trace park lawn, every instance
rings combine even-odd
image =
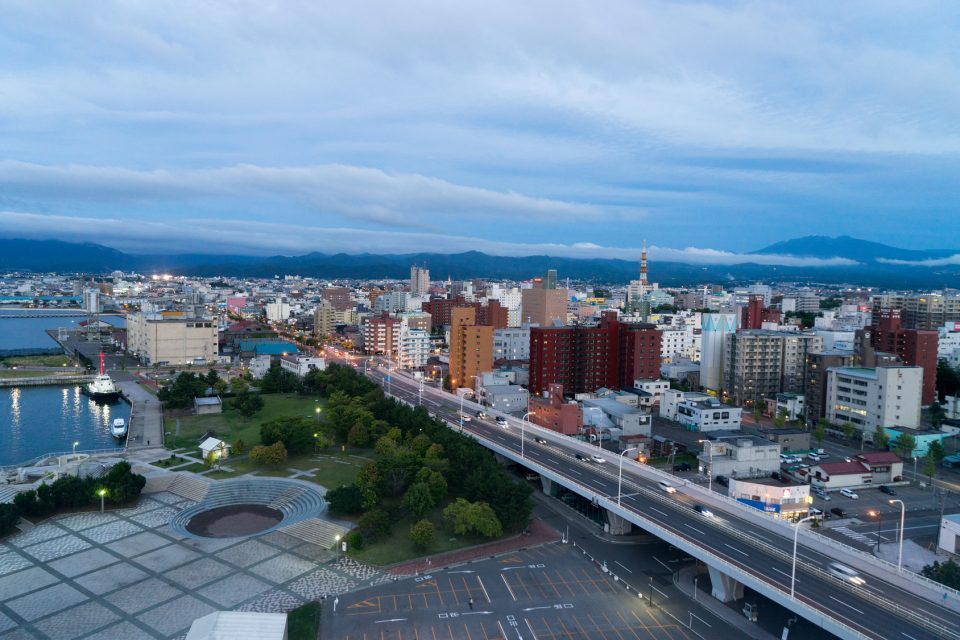
[[[316,417],[315,409],[324,405],[323,401],[317,402],[316,398],[300,396],[296,394],[263,394],[264,408],[249,418],[245,418],[234,409],[230,399],[225,399],[223,412],[217,415],[169,417],[165,418],[165,431],[172,433],[167,440],[169,448],[189,447],[194,449],[198,446],[200,437],[208,431],[214,431],[217,435],[231,444],[241,439],[250,447],[260,443],[260,426],[281,417],[293,416]],[[179,418],[180,424],[179,435],[176,435],[176,422]]]
[[[27,367],[31,366],[54,367],[59,367],[72,364],[72,360],[64,355],[37,355],[35,356],[13,356],[0,359],[5,364],[9,366],[22,366]]]
[[[359,471],[365,464],[373,459],[373,452],[369,450],[352,450],[346,453],[328,450],[318,454],[312,453],[290,456],[284,464],[273,466],[257,465],[246,456],[228,458],[223,463],[234,471],[213,471],[207,477],[223,479],[235,477],[256,471],[258,476],[269,477],[287,477],[291,475],[290,468],[303,470],[318,469],[314,478],[303,476],[299,479],[313,482],[329,489],[336,488],[343,484],[348,485],[354,482]]]
[[[418,558],[435,555],[490,542],[497,540],[476,536],[459,536],[452,533],[444,527],[442,512],[448,503],[431,511],[426,517],[434,524],[435,530],[434,540],[426,550],[415,549],[409,538],[409,531],[414,522],[409,516],[394,523],[388,536],[362,549],[348,549],[348,555],[360,561],[377,566],[385,566]]]

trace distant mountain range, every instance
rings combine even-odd
[[[613,259],[577,259],[546,256],[504,257],[475,252],[453,254],[423,253],[399,255],[311,253],[299,256],[274,256],[266,257],[198,254],[158,255],[129,254],[99,244],[0,238],[0,271],[107,273],[114,270],[206,276],[265,277],[288,275],[351,279],[408,278],[411,263],[428,265],[433,279],[454,278],[528,279],[554,267],[560,277],[604,283],[622,283],[637,278],[637,262]],[[844,257],[858,262],[850,266],[786,267],[755,264],[711,265],[650,261],[650,279],[668,287],[711,282],[790,281],[830,284],[846,283],[887,288],[927,288],[960,287],[960,260],[946,260],[960,251],[939,250],[929,251],[906,250],[844,236],[836,238],[811,236],[774,244],[749,254],[823,258]],[[937,260],[933,265],[902,264],[888,261],[919,262]]]

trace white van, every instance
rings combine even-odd
[[[818,462],[821,460],[820,456],[814,453],[808,453],[807,456],[808,459],[814,462]]]
[[[852,490],[847,488],[840,489],[840,494],[851,499],[859,499],[859,495]]]
[[[662,480],[658,482],[661,489],[668,493],[674,493],[677,491],[676,487],[666,481]]]

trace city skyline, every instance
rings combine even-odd
[[[0,223],[6,236],[94,241],[126,251],[246,253],[481,251],[497,255],[638,258],[642,239],[650,241],[653,261],[739,263],[741,254],[790,237],[845,234],[909,248],[948,248],[960,227],[949,205],[957,200],[959,65],[953,45],[956,7],[914,7],[908,16],[868,2],[802,10],[789,3],[664,4],[652,2],[571,5],[560,13],[550,6],[486,3],[448,8],[359,4],[329,12],[298,1],[272,5],[100,5],[107,22],[80,2],[54,6],[18,1],[7,5],[0,33],[0,142]]]

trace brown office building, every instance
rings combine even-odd
[[[874,322],[870,336],[871,346],[878,351],[896,354],[904,364],[923,368],[923,379],[921,404],[925,406],[933,403],[936,399],[936,377],[938,358],[938,332],[933,330],[907,329],[902,328],[900,309],[882,309],[874,315]]]
[[[553,326],[557,320],[562,324],[566,324],[567,312],[567,289],[556,289],[556,271],[550,270],[546,279],[536,279],[532,288],[521,290],[521,318],[523,323],[537,324],[542,327]]]
[[[451,380],[451,387],[456,388],[461,387],[476,388],[476,381],[474,377],[493,369],[493,326],[477,325],[477,309],[470,307],[453,307],[451,315],[451,326],[449,352],[449,372]]]
[[[323,300],[329,301],[337,311],[342,312],[354,307],[351,297],[351,290],[345,287],[328,287],[323,290],[321,295]]]
[[[814,424],[821,418],[826,417],[826,407],[828,386],[827,375],[827,370],[832,368],[848,367],[854,365],[854,355],[851,351],[839,350],[831,350],[807,354],[805,397],[806,418],[810,424]]]

